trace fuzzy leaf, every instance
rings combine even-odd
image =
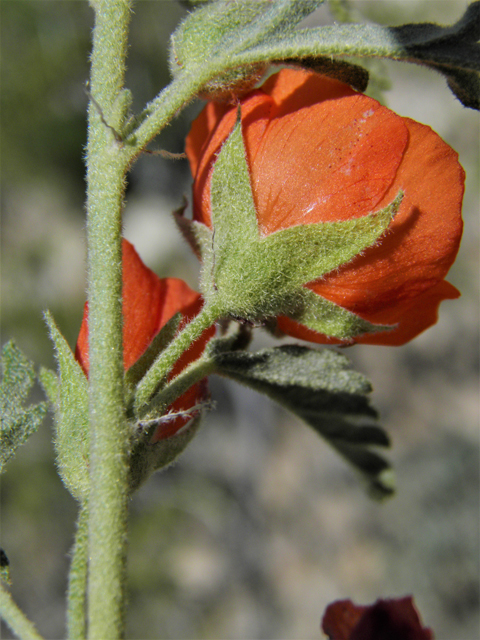
[[[285,34],[269,36],[256,46],[232,54],[230,65],[235,66],[274,61],[333,56],[353,56],[359,58],[386,58],[425,65],[444,74],[451,89],[464,105],[473,108],[478,108],[479,101],[478,86],[478,74],[480,70],[480,2],[476,1],[468,6],[463,17],[456,24],[446,27],[429,23],[409,24],[396,27],[386,27],[374,24],[344,24],[299,30]]]
[[[273,2],[215,2],[204,5],[188,15],[172,36],[171,69],[174,76],[179,69],[191,69],[196,66],[200,66],[215,57],[220,58],[229,56],[233,51],[237,51],[261,42],[268,34],[290,32],[304,18],[322,4],[325,0],[306,0],[300,4],[297,0],[277,0]]]
[[[171,40],[170,65],[172,75],[178,78],[181,74],[205,78],[200,85],[201,95],[219,99],[230,98],[250,90],[264,73],[267,65],[261,63],[230,65],[232,54],[260,43],[271,34],[282,34],[291,32],[300,21],[319,6],[325,0],[304,0],[300,3],[296,0],[275,0],[275,2],[217,2],[204,4],[187,16],[174,33]]]
[[[207,4],[190,13],[181,23],[172,36],[171,41],[170,67],[174,75],[180,71],[199,65],[202,61],[209,60],[228,43],[234,32],[240,38],[240,33],[245,25],[250,24],[265,11],[263,3],[217,3]]]
[[[0,471],[7,461],[14,456],[16,449],[27,440],[30,435],[36,431],[42,422],[47,410],[47,403],[43,402],[23,408],[23,405],[35,380],[35,372],[31,363],[11,340],[2,349],[2,362],[3,378],[0,387],[0,407],[1,423],[0,446]]]
[[[52,371],[44,367],[41,367],[38,375],[39,381],[43,389],[53,408],[56,408],[58,402],[59,386],[59,381],[57,375]]]
[[[89,475],[88,471],[89,457],[89,410],[88,387],[87,379],[64,337],[58,329],[50,313],[46,312],[45,317],[49,330],[50,336],[54,344],[60,379],[58,399],[55,414],[55,444],[59,473],[64,483],[72,495],[81,502],[87,499],[89,490]]]
[[[370,406],[367,394],[372,390],[369,381],[359,373],[351,370],[348,360],[337,352],[325,349],[321,351],[295,345],[286,345],[253,353],[243,352],[223,352],[213,344],[210,348],[215,358],[218,373],[242,383],[278,402],[311,426],[354,466],[367,481],[369,491],[373,497],[385,497],[393,493],[390,464],[369,447],[385,447],[389,445],[387,434],[376,424],[377,412]]]
[[[441,65],[429,64],[428,66],[439,71],[445,76],[448,85],[452,92],[460,101],[464,106],[480,111],[480,74],[476,71],[450,68],[446,65]]]

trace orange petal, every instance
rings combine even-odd
[[[349,219],[365,215],[375,209],[393,181],[408,139],[408,132],[401,118],[371,99],[355,92],[343,83],[312,73],[284,69],[241,102],[243,132],[251,175],[253,193],[261,229],[266,234],[298,224]],[[220,110],[211,102],[194,123],[187,147],[195,179],[194,190],[195,218],[210,226],[210,200],[209,183],[212,169],[217,155],[236,122],[236,108]],[[209,136],[208,142],[200,148],[200,137],[203,141]]]
[[[273,75],[262,85],[261,90],[272,98],[274,102],[279,108],[279,113],[286,113],[301,109],[315,104],[320,100],[333,99],[357,94],[357,92],[347,85],[334,79],[304,70],[286,68]]]
[[[410,134],[408,146],[394,181],[378,207],[386,206],[393,199],[401,188],[406,194],[399,211],[384,237],[373,247],[366,250],[348,264],[325,276],[322,280],[310,285],[315,292],[367,318],[372,312],[385,306],[395,306],[433,286],[445,277],[457,254],[462,232],[461,208],[464,188],[464,172],[458,161],[458,155],[434,132],[426,126],[405,118]]]
[[[226,112],[232,108],[229,105],[211,101],[206,106],[192,124],[191,129],[186,139],[185,151],[188,158],[193,177],[197,174],[198,166],[204,154],[206,144],[209,142],[210,138],[218,123]]]
[[[247,150],[256,150],[250,162],[253,192],[261,228],[267,234],[299,224],[345,220],[363,216],[375,210],[394,180],[408,139],[407,129],[400,118],[370,98],[357,94],[336,100],[328,99],[301,110],[282,114],[281,118],[274,117],[274,112],[261,140],[251,140],[246,130]]]
[[[133,365],[144,352],[162,325],[161,321],[165,304],[168,282],[160,279],[157,275],[144,265],[133,246],[124,239],[122,244],[123,260],[123,287],[122,291],[123,303],[123,318],[124,322],[123,331],[124,363],[125,370]]]

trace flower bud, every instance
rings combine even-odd
[[[182,316],[180,327],[199,312],[203,304],[200,295],[189,288],[181,279],[171,278],[160,279],[156,274],[143,264],[134,247],[125,238],[122,245],[123,261],[123,333],[124,367],[127,371],[142,355],[160,330],[179,311]],[[152,437],[152,442],[168,437],[174,434],[190,420],[189,410],[203,401],[208,392],[205,380],[189,389],[169,407],[168,412],[173,415],[179,412],[179,417],[161,422]],[[88,333],[88,303],[86,303],[76,348],[75,356],[87,376],[89,368]],[[201,355],[209,338],[213,336],[213,329],[209,329],[183,355],[170,373],[170,378],[174,377],[190,363]]]

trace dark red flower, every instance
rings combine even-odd
[[[347,263],[308,285],[314,292],[374,324],[396,325],[392,331],[361,335],[355,339],[363,343],[397,345],[405,343],[436,322],[440,301],[458,297],[458,291],[444,279],[457,254],[462,231],[461,208],[464,186],[464,174],[456,153],[429,127],[399,116],[372,99],[335,80],[307,71],[284,69],[241,99],[242,128],[259,228],[264,235],[300,224],[342,221],[361,217],[385,207],[403,190],[404,196],[400,209],[381,240]],[[194,178],[193,197],[194,219],[211,227],[210,182],[216,157],[233,128],[238,107],[210,102],[195,121],[187,139],[186,149]],[[313,331],[289,318],[279,317],[278,324],[284,332],[296,337],[320,343],[340,341]]]
[[[322,629],[330,640],[433,640],[433,635],[430,629],[423,627],[411,596],[398,599],[380,599],[374,604],[367,606],[356,605],[350,600],[337,601],[332,603],[327,607],[322,622]]]
[[[140,357],[163,326],[179,311],[182,315],[181,327],[201,310],[203,304],[201,296],[180,279],[172,278],[161,279],[156,274],[143,264],[134,247],[125,238],[122,243],[123,259],[123,332],[124,366],[125,370],[129,369]],[[206,385],[205,381],[193,386],[169,407],[171,413],[187,411],[205,399]],[[205,332],[178,361],[170,374],[170,379],[200,356],[214,332],[213,326]],[[87,376],[89,367],[88,336],[88,302],[86,304],[76,347],[75,356]],[[191,419],[188,415],[178,417],[159,427],[152,438],[153,442],[171,436]]]

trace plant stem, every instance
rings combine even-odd
[[[149,402],[151,396],[160,382],[168,375],[175,363],[179,358],[202,333],[208,328],[222,315],[218,308],[214,306],[207,305],[202,310],[178,335],[162,353],[157,359],[139,385],[137,390],[136,399],[136,405],[138,409]]]
[[[74,544],[72,550],[72,557],[68,588],[67,623],[67,636],[69,640],[84,640],[86,633],[85,614],[86,592],[88,560],[88,508],[83,504],[80,508]]]
[[[213,73],[207,68],[203,73],[195,75],[185,73],[173,80],[171,84],[164,88],[145,108],[139,118],[141,122],[131,135],[135,145],[131,148],[130,154],[132,158],[152,140],[197,93]]]
[[[128,484],[128,430],[124,413],[121,285],[122,279],[121,238],[121,215],[126,165],[120,146],[112,130],[121,131],[124,116],[117,106],[123,90],[130,7],[129,0],[90,0],[95,12],[90,90],[94,100],[90,103],[87,154],[87,217],[88,259],[90,428],[91,434],[89,520],[88,637],[100,640],[121,638],[124,634],[124,602]]]
[[[42,636],[37,632],[34,626],[26,617],[13,600],[9,592],[0,583],[0,616],[9,627],[15,636],[23,640],[42,640]]]
[[[168,407],[192,386],[215,371],[215,362],[210,355],[205,353],[192,363],[165,386],[144,409],[142,409],[141,414],[147,415],[153,410],[159,407]]]

